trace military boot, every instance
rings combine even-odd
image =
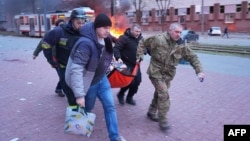
[[[159,119],[156,113],[152,113],[148,112],[147,115],[148,118],[153,121],[158,122],[159,122]]]
[[[168,130],[170,127],[167,122],[168,121],[159,121],[159,125],[161,130],[164,131]]]

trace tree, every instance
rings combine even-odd
[[[166,31],[165,30],[165,26],[167,14],[170,14],[166,12],[170,11],[169,10],[169,7],[171,0],[156,0],[156,2],[158,6],[160,14],[160,23],[162,28],[162,32]]]
[[[145,2],[142,1],[144,0],[132,0],[132,3],[135,9],[136,15],[136,21],[140,26],[142,23],[141,21],[142,17],[142,11],[145,6]]]

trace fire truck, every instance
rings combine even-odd
[[[59,19],[64,19],[67,23],[69,20],[69,16],[70,18],[71,11],[57,11],[53,12],[49,12],[45,14],[23,14],[15,15],[14,17],[16,28],[16,32],[23,35],[37,37],[43,37],[45,33],[45,21],[47,24],[47,31],[48,31],[54,28],[55,26],[56,21]],[[87,21],[92,21],[94,18],[94,14],[95,14],[94,10],[88,7],[79,7],[81,8],[85,11],[87,19]],[[46,18],[43,17],[46,15]]]

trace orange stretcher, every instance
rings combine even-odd
[[[116,67],[112,70],[111,71],[108,75],[108,79],[110,83],[112,89],[113,88],[120,88],[128,86],[132,81],[136,75],[139,68],[139,63],[137,63],[133,69],[131,73],[124,73],[123,71],[119,70],[120,69]]]

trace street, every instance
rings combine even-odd
[[[126,105],[120,107],[116,95],[119,89],[113,89],[113,93],[119,122],[120,133],[129,141],[223,141],[223,128],[225,124],[250,124],[249,102],[250,82],[250,58],[235,56],[197,53],[203,65],[206,76],[204,83],[200,83],[191,66],[187,65],[178,65],[176,76],[172,82],[170,90],[171,107],[168,115],[168,119],[171,129],[167,132],[160,131],[158,124],[147,119],[146,114],[149,105],[153,96],[154,89],[146,73],[149,57],[142,62],[141,67],[143,80],[135,97],[138,105],[134,106]],[[0,141],[56,141],[78,141],[82,140],[87,141],[108,141],[108,136],[102,107],[98,99],[93,111],[97,116],[93,132],[90,138],[82,136],[66,134],[63,131],[65,116],[65,112],[67,104],[66,99],[59,97],[53,92],[58,78],[55,70],[51,68],[41,53],[36,60],[32,60],[32,54],[40,39],[36,38],[7,36],[0,36],[0,59],[1,65],[0,78]],[[249,45],[249,38],[235,38],[228,39],[219,39],[218,42],[234,43],[239,40]],[[204,37],[206,41],[210,40],[210,44],[221,37]],[[199,41],[204,41],[202,37]]]

